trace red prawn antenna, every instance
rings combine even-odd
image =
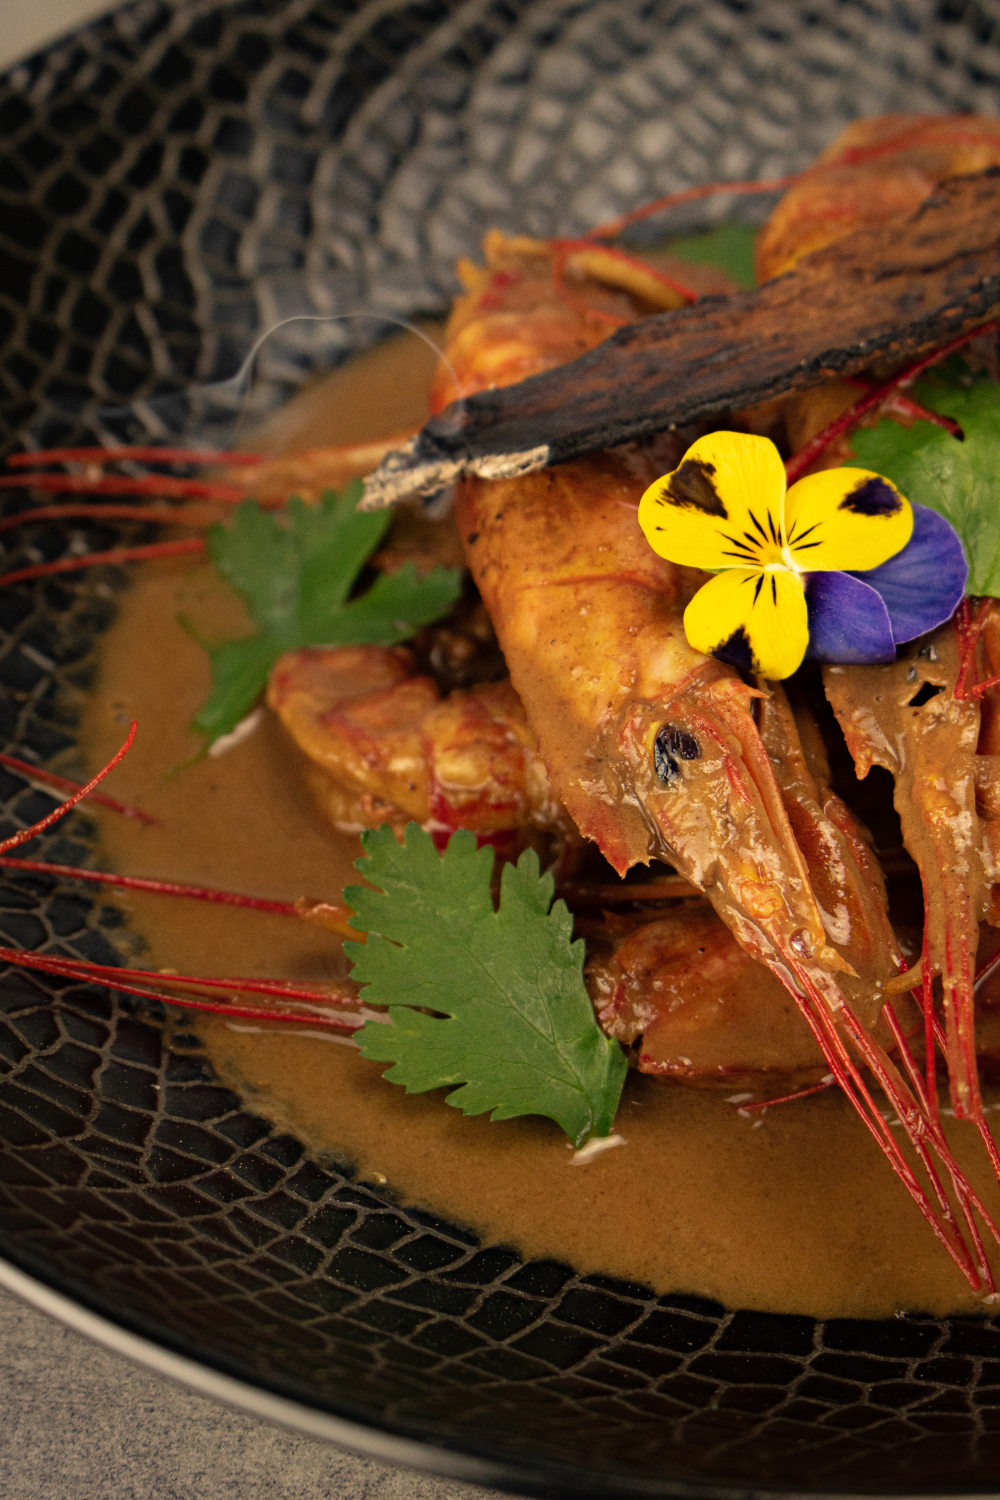
[[[938,116],[924,116],[917,125],[910,125],[891,137],[867,145],[847,148],[829,160],[813,164],[801,171],[774,178],[749,181],[719,182],[691,187],[662,197],[596,227],[586,233],[585,238],[614,238],[630,225],[644,220],[672,207],[710,197],[734,194],[745,196],[783,191],[804,178],[821,175],[824,170],[845,166],[858,165],[890,156],[911,144],[917,144],[929,135],[933,140],[957,143],[981,143],[985,137],[983,131],[956,126],[944,132],[937,127]],[[988,132],[989,138],[996,139],[995,132]]]
[[[237,1018],[304,1024],[351,1033],[363,1025],[368,1016],[357,1012],[349,1019],[330,1015],[332,1007],[360,1005],[357,994],[346,982],[335,988],[309,988],[275,981],[179,975],[107,965],[14,949],[0,948],[0,962],[86,983],[99,983],[110,989],[148,999]],[[241,994],[258,994],[300,1004],[299,1010],[255,1006],[250,1007],[198,993],[205,990]]]
[[[103,466],[109,463],[127,461],[238,466],[255,465],[264,461],[264,455],[250,452],[173,448],[147,445],[141,446],[56,448],[36,450],[12,454],[7,459],[8,468],[22,469],[55,463],[78,462]]]
[[[64,803],[37,822],[0,842],[0,855],[28,841],[57,821],[96,789],[109,773],[122,761],[134,742],[137,730],[137,721],[132,720],[126,739],[110,761],[85,784],[69,795]]]
[[[100,553],[92,553],[45,563],[35,564],[0,575],[0,587],[52,575],[77,571],[94,565],[115,564],[203,552],[206,544],[202,537],[181,540],[118,548]],[[137,518],[141,519],[141,512],[137,512]]]
[[[996,1290],[983,1247],[979,1224],[1000,1244],[1000,1233],[953,1155],[929,1095],[934,1075],[925,1083],[912,1057],[906,1037],[888,1001],[885,1012],[903,1064],[902,1075],[880,1044],[870,1037],[848,1006],[841,1007],[837,1019],[803,966],[792,965],[801,1010],[827,1062],[834,1079],[857,1112],[916,1205],[973,1290],[990,1295]],[[866,1071],[892,1107],[930,1187],[929,1193],[920,1181],[877,1104],[862,1069]],[[947,1193],[941,1175],[950,1183],[952,1198]]]
[[[221,466],[251,472],[264,461],[263,455],[247,452],[228,452],[146,446],[103,449],[99,447],[57,448],[10,455],[6,463],[10,472],[0,476],[0,489],[30,489],[41,493],[163,498],[170,500],[197,500],[232,505],[246,498],[246,485],[207,478],[193,478],[158,472],[135,474],[107,473],[107,466],[126,461],[148,463]],[[134,519],[167,522],[171,519],[202,527],[210,522],[163,510],[93,505],[89,507],[41,507],[5,518],[0,527],[4,531],[32,520],[60,519],[69,517]],[[80,472],[48,473],[47,466],[56,464],[80,464]]]
[[[252,896],[217,888],[205,887],[32,860],[20,857],[0,854],[0,867],[50,875],[60,878],[81,880],[120,889],[134,890],[198,900],[301,919],[301,909],[296,903]]]
[[[196,529],[203,529],[213,523],[202,515],[191,516],[190,509],[198,511],[199,507],[175,508],[111,504],[70,503],[35,507],[0,518],[0,535],[23,525],[66,519],[85,519],[96,520],[117,519],[147,523],[190,526]]]
[[[84,474],[17,473],[0,476],[0,489],[29,487],[35,490],[54,493],[74,493],[155,495],[178,499],[193,499],[216,500],[233,503],[245,498],[245,491],[237,486],[160,474],[147,474],[138,476],[102,474],[97,478]]]
[[[582,239],[612,239],[618,236],[626,227],[649,218],[672,207],[706,198],[728,194],[747,196],[781,191],[797,182],[806,173],[800,172],[775,178],[750,181],[720,182],[696,186],[667,195],[604,223],[586,232]]]
[[[862,418],[888,400],[902,387],[913,381],[926,369],[979,336],[1000,329],[1000,320],[991,320],[961,334],[910,364],[890,379],[868,391],[846,411],[833,420],[799,450],[789,458],[785,465],[787,483],[791,484],[811,466],[831,443],[854,427]]]
[[[365,1015],[358,1014],[350,1020],[331,1017],[329,1007],[359,1004],[357,990],[348,984],[312,987],[279,980],[175,975],[100,964],[53,955],[0,947],[0,962],[85,982],[97,982],[126,993],[171,1004],[257,1020],[303,1023],[351,1033],[364,1023]],[[138,724],[132,720],[127,737],[115,755],[83,786],[78,788],[60,807],[26,828],[0,842],[0,855],[38,835],[87,797],[124,758],[134,743]],[[297,916],[293,904],[271,902],[192,887],[171,887],[166,883],[111,877],[108,882],[164,891]],[[241,994],[257,994],[301,1005],[298,1010],[241,1006],[212,998],[211,991]],[[34,861],[3,859],[3,865],[48,873],[102,880],[101,872],[88,872]]]
[[[70,794],[81,790],[80,783],[10,755],[0,752],[0,765],[19,773],[28,781],[46,789],[50,788]],[[148,814],[116,799],[97,792],[92,792],[87,795],[88,800],[125,816],[154,826],[158,821]],[[4,858],[0,855],[0,864],[4,864]]]

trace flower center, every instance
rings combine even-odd
[[[749,510],[751,526],[739,535],[721,533],[730,545],[725,555],[733,559],[733,565],[759,568],[764,572],[784,571],[799,574],[805,571],[797,562],[788,541],[785,537],[780,519],[767,510],[760,516]]]

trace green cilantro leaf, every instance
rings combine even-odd
[[[283,652],[305,646],[393,645],[445,614],[457,600],[461,584],[461,571],[437,567],[421,579],[411,563],[392,575],[382,574],[360,598],[348,598],[363,564],[381,540],[391,520],[391,512],[361,513],[356,508],[363,487],[355,481],[340,495],[328,491],[315,506],[294,498],[279,512],[262,510],[253,500],[238,505],[231,525],[210,527],[207,551],[220,574],[243,598],[259,631],[246,638],[204,645],[210,659],[213,688],[194,720],[194,727],[214,740],[231,731],[245,716],[264,687],[270,669]]]
[[[459,1084],[446,1100],[469,1116],[490,1111],[495,1121],[533,1113],[554,1119],[576,1145],[610,1133],[627,1069],[621,1047],[601,1033],[582,980],[584,942],[571,943],[572,918],[561,900],[552,905],[554,877],[540,874],[537,854],[529,850],[503,869],[499,910],[494,909],[489,882],[495,853],[465,829],[454,833],[443,856],[416,822],[408,824],[402,846],[388,827],[364,832],[358,868],[378,890],[353,886],[343,893],[357,915],[352,924],[368,932],[367,944],[345,944],[366,1003],[390,1007],[390,1023],[370,1021],[355,1034],[365,1058],[395,1063],[384,1075],[413,1093]]]
[[[663,247],[671,253],[692,263],[707,264],[724,271],[742,287],[751,288],[755,285],[754,258],[755,227],[733,222],[721,224],[706,232],[670,241]]]
[[[909,500],[940,512],[952,525],[962,541],[970,567],[969,594],[996,596],[1000,593],[1000,385],[984,374],[971,375],[962,360],[953,359],[913,387],[913,398],[929,409],[955,419],[964,431],[964,442],[954,438],[947,430],[920,419],[908,428],[885,418],[874,428],[857,428],[850,438],[854,457],[847,464],[864,467],[890,479]]]

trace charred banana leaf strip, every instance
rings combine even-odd
[[[509,478],[711,416],[859,372],[882,360],[905,359],[933,349],[994,316],[1000,307],[1000,168],[945,182],[909,220],[858,232],[806,258],[791,272],[751,291],[702,301],[627,325],[577,360],[510,386],[476,393],[438,413],[405,447],[390,454],[366,482],[363,509],[377,509],[413,494],[433,494],[463,474]]]

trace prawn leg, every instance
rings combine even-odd
[[[585,971],[585,980],[603,1030],[628,1049],[637,1070],[689,1086],[747,1089],[762,1098],[819,1082],[828,1072],[826,1061],[792,997],[770,970],[752,960],[708,906],[688,903],[641,925],[624,918],[606,920]]]
[[[801,700],[793,707],[781,684],[771,683],[758,711],[760,731],[792,830],[808,869],[810,881],[830,943],[850,963],[855,975],[843,974],[839,984],[849,994],[853,1009],[874,1027],[882,1007],[888,957],[901,970],[905,964],[889,919],[884,876],[863,829],[830,785],[829,763],[816,720]]]
[[[956,697],[962,655],[951,623],[900,649],[896,662],[875,667],[826,666],[823,673],[827,696],[844,733],[859,777],[864,778],[873,764],[889,769],[895,780],[895,805],[900,817],[904,844],[918,865],[924,896],[925,918],[924,977],[941,976],[948,1069],[953,1104],[957,1118],[982,1121],[982,1102],[975,1055],[973,988],[980,921],[990,908],[990,890],[981,823],[977,811],[977,752],[981,711],[975,697]]]

